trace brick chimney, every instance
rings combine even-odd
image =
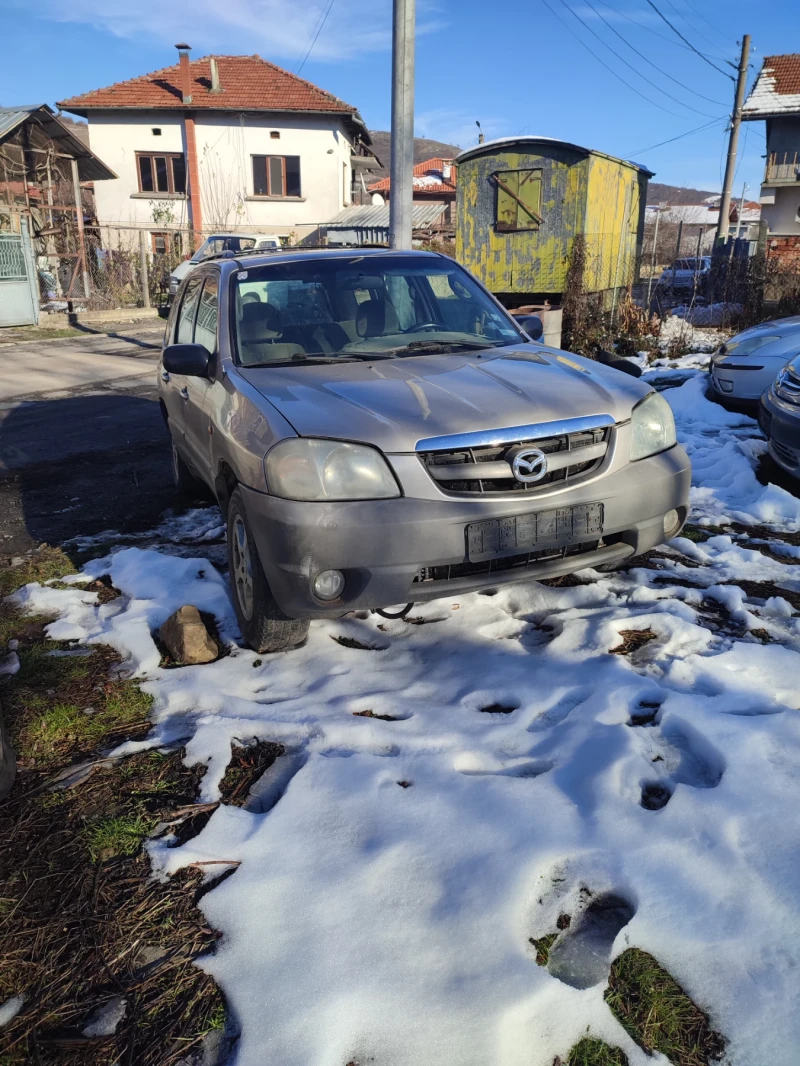
[[[184,113],[184,135],[186,150],[189,200],[192,231],[195,250],[202,242],[202,211],[194,115],[187,109]],[[176,44],[179,54],[179,78],[184,108],[191,108],[193,98],[192,94],[191,71],[189,57],[190,46],[184,43]]]
[[[179,53],[179,61],[180,87],[184,105],[191,105],[192,101],[191,84],[191,76],[189,56],[190,46],[184,43],[180,43],[175,46]]]

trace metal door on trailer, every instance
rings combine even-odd
[[[0,232],[0,326],[11,326],[34,325],[38,323],[39,305],[37,276],[27,226],[27,219],[21,218],[21,234]]]

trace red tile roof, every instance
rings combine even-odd
[[[203,57],[190,62],[192,82],[192,110],[275,111],[298,111],[356,113],[357,109],[311,83],[292,74],[254,54],[250,56],[216,56],[222,92],[211,93],[210,57]],[[125,108],[146,109],[172,109],[183,106],[178,63],[161,70],[61,101],[58,107],[80,114],[93,109]]]
[[[437,157],[422,162],[415,165],[413,170],[414,184],[414,193],[443,195],[448,193],[455,194],[456,190],[455,179],[456,168],[452,165],[452,161]],[[391,191],[391,178],[388,176],[368,187],[370,192]],[[442,178],[443,167],[449,163],[451,167],[451,179],[438,181],[422,180],[434,177]]]
[[[753,119],[774,115],[800,113],[800,53],[764,57],[761,70],[743,108],[743,117]]]
[[[769,72],[775,80],[774,91],[780,95],[791,95],[800,93],[800,54],[787,54],[775,56],[765,57],[763,65],[765,71]]]

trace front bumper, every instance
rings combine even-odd
[[[523,580],[560,576],[588,566],[617,563],[665,541],[664,515],[673,508],[686,521],[691,470],[685,450],[678,445],[658,455],[625,465],[603,477],[543,499],[401,498],[358,502],[318,503],[288,501],[242,487],[261,561],[277,603],[288,617],[338,616],[350,611],[428,600]],[[500,570],[487,563],[467,562],[465,528],[469,523],[591,503],[604,504],[603,539],[585,537],[568,548],[577,554],[533,560]],[[330,569],[342,570],[347,583],[340,599],[327,603],[316,600],[311,591],[311,580],[318,572]]]
[[[758,417],[759,424],[768,441],[769,454],[779,466],[794,476],[800,478],[800,408],[780,400],[770,388],[763,393],[760,401]]]
[[[739,365],[731,368],[724,363],[715,364],[712,362],[710,372],[711,387],[716,395],[722,402],[729,401],[756,405],[763,391],[773,379],[774,375],[771,369],[761,365],[745,366]]]

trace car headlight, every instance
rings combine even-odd
[[[400,493],[398,485],[385,459],[377,450],[369,446],[331,440],[304,438],[290,438],[276,445],[265,457],[265,471],[269,491],[273,494],[287,499],[312,501],[355,500],[398,497]]]
[[[657,393],[653,392],[644,398],[632,411],[631,428],[630,461],[636,461],[663,451],[675,445],[677,441],[674,418],[671,408],[665,399]]]

